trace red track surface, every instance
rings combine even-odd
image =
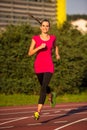
[[[34,120],[32,116],[36,109],[36,107],[34,106],[30,106],[12,107],[0,107],[0,130],[87,130],[87,103],[69,103],[67,104],[62,104],[56,105],[56,107],[55,108],[51,108],[50,106],[45,105],[42,111],[42,113],[40,119],[37,121]]]

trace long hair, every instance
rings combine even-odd
[[[40,19],[33,16],[32,14],[28,13],[29,16],[35,20],[41,25],[41,23]]]
[[[48,19],[44,19],[40,20],[41,19],[37,18],[31,14],[29,12],[28,14],[29,16],[35,20],[36,20],[41,26],[43,22],[48,22],[49,24],[50,27],[50,21]]]

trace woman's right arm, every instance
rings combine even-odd
[[[41,49],[45,48],[46,46],[43,42],[41,45],[36,48],[35,47],[35,42],[32,38],[32,40],[28,53],[29,56],[31,56],[36,53]]]

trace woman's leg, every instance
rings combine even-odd
[[[39,114],[42,108],[46,98],[46,94],[49,93],[50,93],[50,89],[51,88],[47,87],[51,79],[52,75],[52,73],[46,72],[47,73],[43,73],[37,74],[38,79],[41,85],[40,97],[38,103],[38,110]]]
[[[42,88],[43,77],[44,73],[40,73],[38,74],[37,75],[38,79],[41,86]],[[37,111],[40,113],[41,110],[43,105],[42,102],[40,105],[38,102],[38,106]]]

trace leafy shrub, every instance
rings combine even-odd
[[[19,93],[34,94],[38,94],[40,85],[38,83],[36,75],[34,74],[33,67],[34,56],[32,57],[28,57],[28,50],[31,40],[32,36],[39,33],[39,29],[37,28],[33,28],[29,25],[19,25],[15,26],[11,25],[6,28],[6,31],[2,32],[0,35],[0,66],[1,70],[0,77],[0,91],[1,93],[10,94]],[[57,43],[59,47],[59,50],[61,58],[59,61],[56,61],[55,57],[53,54],[53,59],[55,66],[55,72],[53,76],[50,84],[52,89],[56,91],[58,94],[69,93],[78,93],[83,90],[86,89],[87,75],[87,64],[86,66],[87,60],[87,42],[86,44],[87,38],[87,34],[83,35],[78,31],[76,29],[72,29],[71,25],[69,23],[65,23],[64,27],[58,31],[56,25],[51,28],[51,33],[55,34],[57,37]]]

